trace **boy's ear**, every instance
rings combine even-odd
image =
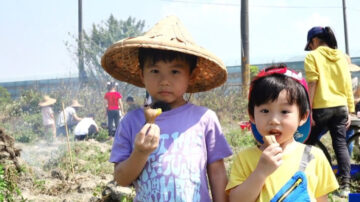
[[[301,126],[306,123],[307,120],[309,115],[310,115],[310,111],[308,109],[307,111],[303,118],[301,118],[299,125],[300,126]]]
[[[251,123],[255,124],[255,121],[253,116],[249,115],[250,121]]]
[[[142,69],[140,72],[140,78],[143,84],[144,84],[144,80],[143,71]]]

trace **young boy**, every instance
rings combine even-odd
[[[302,144],[309,135],[310,123],[310,107],[306,83],[300,74],[287,69],[286,66],[281,65],[262,70],[252,82],[250,88],[248,110],[253,134],[258,142],[263,143],[263,136],[275,136],[277,142],[270,144],[263,144],[258,147],[253,147],[245,149],[235,156],[232,168],[229,182],[226,188],[227,192],[230,193],[230,201],[316,201],[327,201],[327,194],[338,188],[338,184],[333,172],[326,158],[320,149]]]
[[[126,99],[126,102],[128,106],[127,111],[128,112],[134,110],[140,107],[139,105],[135,103],[134,98],[132,96],[128,96]]]
[[[226,172],[223,159],[231,155],[231,150],[223,134],[216,113],[204,107],[193,105],[184,99],[184,94],[205,91],[223,84],[226,80],[227,73],[225,67],[220,60],[194,43],[179,20],[172,16],[161,21],[143,36],[123,40],[110,47],[102,58],[102,65],[106,71],[118,80],[125,81],[140,87],[145,87],[154,102],[161,101],[169,105],[171,109],[157,117],[155,123],[146,123],[142,107],[127,113],[120,123],[116,133],[110,158],[110,162],[115,163],[114,177],[118,184],[124,186],[134,184],[136,191],[135,201],[226,201],[225,187],[227,182]],[[212,197],[209,196],[208,183],[210,186]]]

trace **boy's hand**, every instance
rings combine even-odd
[[[263,150],[262,155],[261,155],[256,169],[260,171],[263,175],[268,176],[276,170],[282,163],[282,149],[279,144],[276,141],[269,144],[265,144],[259,149]]]
[[[158,125],[154,124],[146,123],[137,135],[136,134],[135,141],[135,146],[134,150],[140,153],[147,154],[145,155],[150,155],[158,146],[159,142],[160,132]]]

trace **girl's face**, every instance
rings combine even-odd
[[[262,136],[271,135],[275,135],[277,141],[283,149],[290,143],[294,141],[293,137],[298,127],[306,122],[307,116],[301,119],[299,117],[299,108],[296,103],[290,104],[288,103],[287,94],[287,90],[282,90],[278,96],[277,100],[254,107],[254,117],[250,118],[251,122],[255,124],[257,129]]]
[[[311,43],[309,45],[310,50],[314,50],[320,46],[320,42],[318,38],[316,37],[314,37],[311,41]]]
[[[186,93],[188,85],[190,78],[190,68],[188,63],[183,60],[174,59],[173,61],[169,62],[159,61],[152,65],[147,59],[144,64],[144,68],[141,77],[146,89],[154,100],[155,101],[162,101],[168,103],[172,109],[181,106],[186,103],[183,97],[184,93]]]

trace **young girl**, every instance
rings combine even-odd
[[[110,159],[115,165],[114,177],[118,184],[126,186],[134,183],[136,191],[135,201],[226,201],[225,189],[227,178],[223,159],[231,155],[231,150],[224,137],[216,113],[204,107],[193,105],[184,99],[184,94],[208,90],[223,84],[226,80],[226,69],[220,60],[194,43],[179,20],[172,16],[161,21],[143,36],[122,40],[108,49],[102,59],[103,68],[117,79],[131,83],[140,87],[145,87],[154,102],[160,101],[168,104],[172,110],[163,112],[156,120],[154,124],[146,123],[142,108],[131,111],[123,118],[116,133]],[[210,185],[212,198],[209,194],[208,185]]]
[[[308,31],[306,50],[312,50],[306,57],[304,63],[306,78],[309,84],[309,88],[310,102],[313,108],[312,111],[313,125],[309,139],[306,143],[313,145],[317,141],[318,137],[324,129],[329,129],[339,169],[338,174],[340,185],[339,196],[346,197],[350,192],[350,158],[346,143],[346,132],[347,128],[350,124],[350,113],[354,113],[355,110],[350,71],[348,62],[344,53],[337,49],[337,42],[334,34],[330,27],[314,27]]]
[[[230,193],[230,201],[315,201],[327,201],[327,194],[338,188],[338,184],[332,170],[326,158],[320,149],[305,145],[297,141],[305,141],[309,133],[310,125],[309,115],[310,105],[307,93],[307,88],[305,80],[297,73],[289,70],[284,66],[278,66],[262,70],[252,82],[250,88],[248,110],[253,134],[258,142],[263,143],[263,136],[275,136],[276,140],[273,144],[263,144],[259,147],[253,147],[245,149],[235,156],[234,159],[229,182],[226,188],[228,193]]]

